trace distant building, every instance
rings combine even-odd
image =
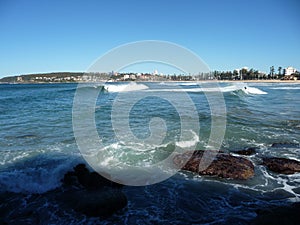
[[[133,81],[134,80],[136,79],[136,75],[132,74],[131,73],[130,77]]]
[[[290,66],[285,69],[284,70],[284,75],[287,76],[291,75],[296,72],[296,69]]]

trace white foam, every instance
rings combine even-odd
[[[258,95],[267,94],[267,92],[265,92],[257,88],[253,87],[249,87],[242,83],[240,83],[233,85],[222,87],[203,88],[201,87],[191,87],[190,86],[195,86],[199,84],[194,82],[193,83],[189,82],[181,83],[160,83],[160,85],[165,86],[187,86],[191,88],[179,88],[181,87],[169,89],[171,88],[165,89],[149,89],[149,87],[144,84],[138,84],[134,82],[132,82],[128,84],[105,84],[104,89],[109,92],[126,92],[139,91],[146,90],[150,92],[191,92],[195,93],[208,92],[223,92],[221,93],[233,92],[242,90],[244,93],[254,95]]]
[[[197,134],[193,131],[190,132],[193,134],[193,138],[191,140],[185,141],[176,142],[176,144],[178,147],[185,148],[196,146],[197,142],[199,142],[199,138]]]
[[[146,91],[155,92],[188,92],[192,93],[211,92],[219,92],[226,93],[240,91],[240,90],[247,94],[256,95],[268,94],[265,92],[257,88],[253,87],[248,87],[244,84],[236,84],[238,85],[233,85],[222,87],[202,88],[203,87],[187,88],[183,88],[163,89],[150,89]],[[183,86],[192,86],[197,84],[195,83],[190,83],[192,84],[187,83],[187,84]],[[175,84],[178,85],[180,84]]]
[[[134,82],[132,82],[128,84],[106,84],[104,87],[105,90],[109,92],[127,92],[143,90],[148,89],[148,86],[147,86],[143,84],[138,84]]]
[[[62,179],[64,174],[72,167],[73,161],[68,163],[64,163],[60,164],[55,167],[51,168],[41,167],[34,168],[30,167],[27,168],[17,169],[10,171],[2,171],[0,175],[0,186],[5,188],[3,189],[14,192],[31,193],[43,193],[56,188],[60,186],[61,184],[60,180]]]
[[[245,87],[242,89],[245,93],[249,94],[262,95],[267,94],[267,92],[265,92],[257,88],[253,87]]]

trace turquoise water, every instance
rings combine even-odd
[[[232,151],[250,147],[257,147],[257,153],[253,156],[248,157],[256,166],[254,178],[246,181],[237,181],[195,176],[185,172],[180,172],[160,183],[144,187],[123,187],[129,201],[128,207],[121,212],[104,221],[100,221],[94,218],[86,218],[71,212],[59,213],[56,207],[50,203],[39,207],[40,212],[48,215],[47,223],[64,224],[96,223],[119,224],[147,224],[171,222],[175,224],[194,223],[207,224],[230,223],[245,224],[256,216],[255,210],[300,200],[300,174],[288,175],[279,175],[268,171],[259,163],[262,156],[273,156],[286,157],[300,160],[299,142],[300,138],[300,84],[276,83],[221,83],[219,90],[190,83],[146,83],[142,84],[126,83],[110,83],[104,85],[96,84],[88,85],[85,91],[96,90],[100,92],[95,107],[95,121],[98,134],[102,141],[100,148],[105,149],[101,166],[107,168],[116,168],[120,163],[134,165],[154,164],[169,156],[177,146],[188,148],[191,143],[198,149],[206,149],[211,132],[212,121],[210,103],[203,91],[210,93],[219,92],[223,95],[226,108],[226,131],[220,150]],[[78,148],[74,134],[72,120],[73,101],[77,84],[0,84],[0,192],[9,191],[30,195],[34,193],[44,193],[61,185],[60,181],[65,173],[78,163],[85,162]],[[116,136],[111,116],[117,100],[120,108],[132,103],[132,99],[143,95],[147,96],[132,105],[128,116],[119,112],[115,114],[122,137]],[[160,134],[147,144],[138,143],[127,133],[121,133],[122,129],[128,122],[131,132],[140,140],[151,138],[151,129],[160,133],[163,119],[166,134],[157,144]],[[189,121],[199,120],[200,130],[180,139],[181,130],[185,129],[181,123],[182,119]],[[181,109],[180,116],[177,108],[166,100],[168,96],[179,101]],[[184,100],[181,93],[187,93],[193,103],[193,107]],[[280,148],[270,147],[274,143],[287,143]],[[151,118],[158,118],[162,120],[154,120],[150,128]],[[196,109],[197,118],[191,112]],[[122,98],[118,98],[120,92],[124,94]],[[82,134],[89,138],[89,132]],[[193,129],[193,124],[189,124],[189,128]],[[163,95],[165,99],[156,96]]]

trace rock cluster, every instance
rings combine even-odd
[[[202,175],[215,176],[223,178],[235,179],[244,180],[248,179],[254,176],[254,166],[252,162],[244,157],[240,157],[234,156],[228,153],[220,152],[215,153],[215,157],[208,167],[204,169],[200,169],[199,165],[203,157],[204,150],[197,150],[193,151],[189,151],[185,153],[176,155],[173,159],[174,164],[184,170],[190,171]],[[296,160],[284,158],[271,157],[269,158],[262,158],[262,165],[266,166],[270,171],[282,174],[291,174],[295,173],[300,172],[300,162]],[[245,149],[233,152],[233,153],[247,156],[252,155],[256,153],[256,148],[247,148]]]

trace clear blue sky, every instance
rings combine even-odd
[[[300,4],[298,0],[192,0],[180,1],[176,0],[124,1],[74,1],[52,0],[20,1],[0,0],[0,76],[23,74],[39,72],[66,71],[85,71],[94,60],[116,46],[130,42],[142,40],[161,40],[173,42],[186,47],[194,52],[204,60],[212,70],[231,70],[245,66],[253,67],[262,71],[268,71],[271,65],[286,67],[290,65],[300,70]]]

